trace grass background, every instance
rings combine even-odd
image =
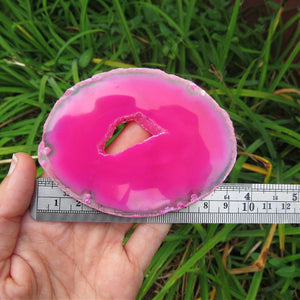
[[[65,90],[76,83],[93,75],[113,68],[134,66],[158,68],[194,81],[214,97],[221,107],[227,110],[234,123],[239,151],[245,153],[239,155],[233,170],[228,178],[228,182],[241,182],[300,183],[300,129],[299,52],[300,14],[297,10],[283,22],[283,17],[287,8],[266,0],[262,7],[242,8],[240,1],[152,0],[139,1],[119,0],[106,1],[44,0],[2,0],[0,4],[0,163],[0,177],[4,179],[8,166],[5,162],[14,152],[23,151],[35,156],[41,136],[43,124],[52,106]],[[257,258],[270,229],[270,225],[246,225],[190,224],[173,226],[146,273],[137,299],[299,299],[300,256],[299,227],[291,224],[282,226],[275,232],[265,269],[259,272],[231,275],[221,263],[226,241],[234,246],[226,265],[231,268],[248,266]],[[266,170],[272,166],[272,177],[266,179]],[[286,40],[285,36],[293,29],[292,35]],[[249,21],[251,14],[256,16],[255,21]],[[43,171],[38,167],[38,176]]]

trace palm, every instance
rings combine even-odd
[[[29,298],[47,298],[53,296],[60,298],[76,298],[133,299],[143,278],[143,267],[130,258],[122,244],[124,237],[131,224],[99,224],[77,223],[39,223],[32,221],[30,217],[26,216],[21,227],[20,238],[11,261],[16,259],[11,278],[17,278],[15,285],[10,285],[10,277],[7,281],[8,286],[11,290],[7,289],[7,293],[14,299],[21,295]]]
[[[54,298],[61,299],[134,299],[139,289],[143,279],[143,274],[153,256],[169,229],[169,224],[139,224],[124,246],[124,237],[133,224],[102,223],[62,223],[38,222],[32,219],[26,210],[30,202],[33,188],[35,169],[27,156],[23,166],[19,161],[15,172],[7,177],[0,187],[0,299],[29,299],[33,298],[44,299]],[[13,180],[20,180],[17,184],[18,190],[11,188]],[[24,176],[24,172],[30,173],[28,177]],[[24,158],[19,154],[19,159]]]

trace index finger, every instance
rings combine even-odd
[[[171,227],[171,224],[139,224],[125,245],[124,248],[127,253],[129,260],[138,264],[143,272],[147,269],[154,255],[160,246]]]

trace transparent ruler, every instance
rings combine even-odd
[[[179,211],[168,213],[157,217],[137,218],[128,218],[109,215],[95,210],[70,197],[53,183],[53,181],[47,178],[41,178],[37,180],[35,192],[30,209],[32,217],[39,221],[82,222],[122,222],[145,223],[250,223],[254,224],[269,223],[292,223],[296,224],[300,223],[300,184],[223,184],[205,198],[190,206]]]

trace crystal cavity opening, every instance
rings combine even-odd
[[[107,154],[117,154],[122,152],[132,147],[137,144],[144,142],[148,138],[152,137],[152,134],[143,128],[138,122],[134,121],[129,121],[118,135],[103,151]]]
[[[98,145],[98,152],[107,155],[111,155],[120,153],[124,151],[153,137],[166,133],[167,131],[161,127],[153,120],[139,111],[130,115],[120,117],[113,121],[108,127],[107,133],[102,141]]]

